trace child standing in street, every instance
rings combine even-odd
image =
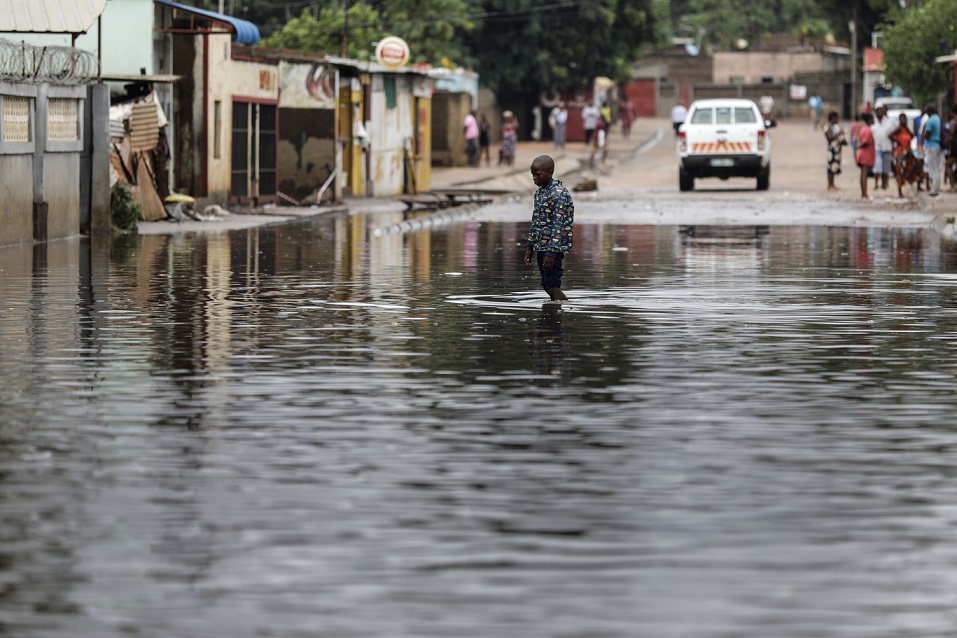
[[[862,200],[869,201],[870,199],[867,193],[867,184],[868,178],[875,164],[876,156],[874,139],[872,130],[870,128],[874,120],[873,115],[869,113],[863,113],[863,121],[865,125],[860,131],[858,141],[858,149],[856,155],[856,162],[860,169],[860,180]]]
[[[524,260],[526,266],[531,266],[533,257],[537,255],[537,262],[541,275],[541,285],[552,301],[563,301],[568,299],[561,289],[561,281],[563,273],[562,263],[565,255],[570,252],[572,245],[574,214],[574,205],[570,192],[560,181],[553,178],[554,162],[550,156],[543,155],[536,158],[531,165],[531,174],[534,182],[538,188],[535,193],[533,211]]]

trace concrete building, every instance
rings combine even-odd
[[[0,245],[35,242],[71,237],[83,232],[109,230],[108,97],[104,86],[95,84],[99,72],[95,56],[71,46],[38,48],[26,43],[6,40],[0,42],[3,76],[0,80],[0,200]],[[58,33],[72,43],[98,20],[107,0],[39,0],[29,6],[12,0],[0,0],[0,33],[17,40],[43,33]]]

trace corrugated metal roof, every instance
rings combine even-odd
[[[162,5],[177,9],[230,25],[234,33],[234,41],[240,44],[257,44],[260,40],[260,35],[257,27],[251,22],[226,15],[178,3],[171,0],[153,0]]]
[[[107,0],[0,0],[0,32],[11,33],[85,33],[96,21],[105,8]]]

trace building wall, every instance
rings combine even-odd
[[[3,204],[0,208],[0,245],[18,244],[33,241],[33,194],[31,185],[33,184],[33,154],[20,154],[18,155],[0,155],[0,200]]]
[[[203,195],[201,179],[202,154],[205,150],[197,141],[202,139],[203,130],[201,101],[203,68],[202,61],[202,37],[173,37],[173,63],[172,70],[175,75],[181,76],[181,80],[173,84],[173,110],[171,138],[175,155],[173,163],[174,168],[173,187],[175,191],[193,196]]]
[[[367,194],[378,197],[403,194],[405,185],[404,148],[411,148],[411,141],[414,133],[411,109],[411,90],[409,77],[396,74],[374,74],[372,80],[371,111],[371,162],[370,179],[372,192]],[[395,82],[395,104],[393,108],[388,105],[385,85],[390,79]]]
[[[90,170],[80,174],[80,158],[88,132],[83,123],[84,105],[88,90],[83,86],[24,85],[0,82],[0,203],[0,245],[70,237],[80,234],[80,201],[82,180],[93,181]],[[92,184],[87,183],[83,190],[88,193]]]
[[[279,66],[279,114],[277,182],[279,192],[301,201],[319,190],[336,166],[336,96],[337,74],[333,66],[322,63],[294,63],[282,61]]]
[[[43,160],[44,186],[44,198],[48,205],[47,238],[52,239],[64,238],[79,234],[79,179],[80,157],[78,151],[68,153],[47,153]],[[72,179],[63,179],[69,175]]]
[[[279,108],[278,190],[284,194],[302,201],[320,188],[335,168],[336,141],[333,134],[335,129],[335,111],[298,108]]]
[[[432,115],[431,84],[424,80],[416,90],[416,80],[413,80],[412,112],[415,119],[414,128],[416,133],[415,156],[416,188],[418,193],[431,189],[432,137],[432,131],[431,127]]]
[[[771,82],[784,82],[797,73],[819,72],[829,70],[827,66],[833,66],[835,62],[831,61],[825,64],[825,55],[819,52],[809,51],[795,52],[753,51],[727,51],[713,53],[713,81],[717,84],[736,82],[746,84],[758,84],[769,78]]]
[[[468,162],[467,147],[464,137],[463,120],[471,108],[471,96],[467,93],[452,93],[437,91],[432,97],[432,163],[441,166],[466,166]],[[498,129],[493,123],[493,139],[499,139]]]
[[[198,146],[197,152],[202,154],[199,161],[205,161],[205,194],[212,201],[223,204],[227,203],[230,195],[232,175],[232,135],[233,127],[232,110],[233,102],[245,102],[278,104],[279,92],[279,64],[233,58],[230,34],[215,34],[207,36],[209,42],[204,46],[201,35],[195,38],[198,47],[194,65],[196,105],[192,116],[199,126],[194,125],[196,139],[204,140],[204,144]],[[204,54],[208,56],[208,82],[202,83]],[[220,116],[219,127],[216,126],[216,102],[220,103],[219,112]],[[218,147],[219,151],[218,158],[215,151]]]

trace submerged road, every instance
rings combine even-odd
[[[616,161],[593,194],[579,194],[575,248],[565,265],[569,304],[545,305],[537,273],[521,264],[532,188],[489,208],[410,220],[399,211],[319,215],[287,224],[216,233],[117,237],[109,248],[85,239],[0,249],[0,636],[37,638],[951,638],[957,625],[957,400],[957,244],[932,228],[930,212],[886,203],[862,206],[846,193],[823,197],[809,176],[819,156],[787,149],[788,127],[781,126],[771,190],[763,194],[714,181],[714,189],[678,194],[673,156],[665,143]]]
[[[671,131],[663,121],[645,122],[637,131],[646,143],[626,145],[614,130],[609,165],[567,177],[569,187],[591,176],[597,180],[598,191],[575,193],[577,224],[610,223],[669,225],[713,224],[750,225],[817,225],[821,226],[943,228],[946,217],[957,210],[957,195],[943,192],[939,200],[927,201],[920,192],[915,198],[899,197],[893,178],[887,190],[870,191],[874,198],[872,202],[861,202],[857,169],[848,150],[844,158],[843,173],[837,179],[841,192],[826,193],[824,134],[812,130],[806,121],[783,121],[771,131],[773,146],[771,188],[767,191],[755,191],[755,179],[697,179],[694,192],[678,191],[678,164]],[[493,177],[483,182],[487,186],[515,190],[519,196],[474,213],[473,220],[524,220],[534,187],[529,176],[521,174]],[[525,160],[537,153],[556,153],[545,144],[530,144],[525,150]],[[572,145],[563,152],[583,161],[587,156],[583,149]],[[469,176],[460,169],[455,176]]]

